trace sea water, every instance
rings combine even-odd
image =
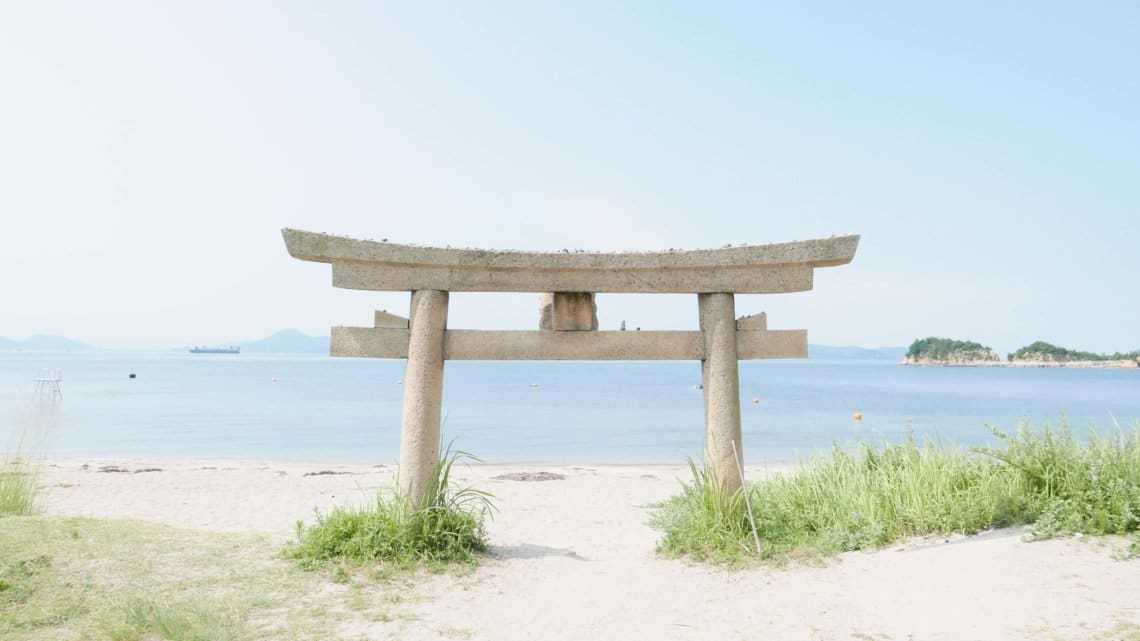
[[[37,446],[49,457],[112,458],[197,458],[390,463],[398,457],[404,362],[288,355],[194,355],[183,353],[0,353],[0,437],[12,442],[33,402],[36,376],[41,368],[62,369],[60,419]],[[1063,414],[1083,434],[1091,424],[1114,430],[1114,419],[1126,428],[1140,417],[1140,370],[903,367],[887,361],[798,361],[750,361],[740,363],[741,405],[746,459],[753,463],[787,461],[861,438],[901,440],[911,428],[916,435],[970,446],[995,442],[986,425],[1012,431],[1020,420],[1057,423]],[[682,463],[686,456],[699,456],[703,443],[703,412],[699,362],[448,362],[445,369],[443,439],[492,462],[609,463]]]

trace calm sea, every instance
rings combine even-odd
[[[125,353],[58,354],[0,353],[0,438],[16,433],[27,419],[39,368],[62,369],[62,414],[42,445],[48,456],[253,459],[336,462],[393,462],[398,454],[404,362],[304,356],[153,354]],[[750,462],[786,461],[862,436],[902,439],[908,430],[963,444],[993,442],[985,424],[1012,430],[1020,419],[1056,423],[1064,413],[1075,427],[1111,428],[1113,415],[1125,427],[1140,417],[1140,370],[909,368],[886,362],[809,360],[741,362],[741,388],[746,457]],[[677,463],[700,452],[703,432],[699,364],[690,362],[556,363],[450,362],[445,375],[444,438],[488,461]],[[852,417],[857,410],[864,417],[858,428]]]

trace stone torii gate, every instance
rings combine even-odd
[[[283,236],[290,255],[303,260],[332,264],[332,286],[360,290],[412,292],[408,319],[377,310],[373,328],[333,327],[330,353],[335,356],[407,359],[399,468],[400,482],[414,505],[421,505],[439,456],[443,373],[445,360],[701,360],[706,430],[706,457],[713,477],[731,493],[739,488],[742,457],[738,359],[799,358],[807,357],[807,330],[768,330],[765,313],[736,318],[734,295],[806,291],[812,289],[814,268],[844,265],[853,259],[860,236],[854,235],[767,245],[746,245],[708,250],[614,253],[572,252],[551,253],[425,247],[356,239],[284,228]],[[598,331],[595,293],[696,293],[699,311],[699,331]],[[448,297],[450,292],[528,292],[541,294],[539,331],[447,330]]]

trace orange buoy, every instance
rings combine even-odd
[[[853,417],[856,422],[860,422],[861,421],[863,417],[861,412],[856,411],[853,416]]]

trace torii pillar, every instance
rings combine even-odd
[[[735,294],[768,294],[811,290],[814,268],[841,265],[852,261],[860,238],[854,235],[767,245],[747,245],[710,250],[627,253],[555,253],[435,248],[369,241],[288,229],[282,231],[289,253],[300,260],[331,263],[333,286],[353,289],[412,292],[408,318],[377,311],[373,328],[333,327],[331,355],[407,359],[399,473],[402,489],[416,508],[422,506],[432,485],[439,454],[443,374],[445,360],[700,360],[702,364],[707,465],[714,479],[731,495],[740,488],[743,464],[738,359],[806,358],[807,338],[805,330],[768,330],[765,313],[736,318]],[[598,331],[595,293],[695,293],[698,299],[699,331]],[[542,294],[539,331],[447,330],[448,297],[450,292],[534,292]]]
[[[441,411],[444,370],[444,345],[449,297],[448,292],[436,290],[420,290],[412,293],[410,315],[408,356],[405,380],[399,475],[413,503],[419,506],[429,488],[426,483],[434,478],[440,447]]]

